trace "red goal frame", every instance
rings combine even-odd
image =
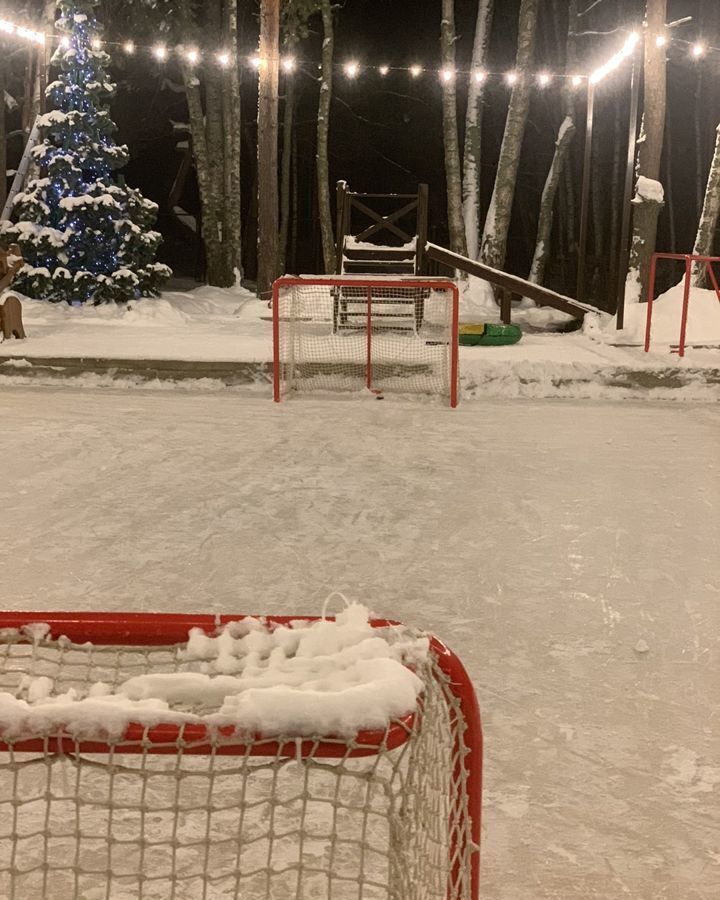
[[[279,307],[280,290],[285,287],[318,286],[342,287],[367,289],[367,312],[366,327],[367,343],[366,366],[366,387],[373,391],[372,364],[372,289],[386,289],[390,287],[425,290],[439,289],[450,291],[452,299],[451,330],[450,403],[451,408],[456,408],[458,400],[459,356],[459,290],[456,283],[446,278],[431,278],[403,276],[381,278],[350,276],[284,276],[273,282],[272,295],[273,321],[273,400],[280,403],[281,396],[280,322]]]
[[[720,287],[713,266],[720,261],[720,257],[689,254],[681,254],[656,252],[652,255],[650,264],[644,351],[649,352],[651,336],[653,306],[655,297],[655,287],[657,264],[659,260],[679,260],[685,262],[683,299],[679,340],[677,351],[671,346],[671,352],[677,352],[679,357],[684,357],[686,345],[686,334],[691,282],[693,264],[701,264],[707,273],[717,297],[720,303]]]
[[[115,645],[145,647],[164,646],[185,643],[192,628],[199,628],[211,636],[226,624],[248,618],[247,614],[219,615],[142,613],[23,612],[0,612],[0,629],[22,629],[30,625],[47,624],[50,629],[45,639],[65,637],[75,644]],[[260,738],[249,744],[234,736],[233,726],[217,729],[224,742],[211,745],[209,728],[199,723],[160,724],[151,728],[132,722],[114,747],[115,753],[175,754],[181,742],[184,754],[208,755],[212,753],[226,755],[279,756],[296,759],[306,756],[336,758],[344,756],[343,745],[330,734],[323,740],[298,738],[281,741]],[[471,679],[459,658],[437,636],[429,635],[430,647],[453,695],[457,698],[465,727],[463,764],[457,763],[451,782],[458,783],[462,764],[465,768],[470,826],[470,887],[472,900],[478,900],[479,888],[482,793],[483,736],[479,705]],[[12,747],[5,741],[0,730],[0,753],[101,754],[108,752],[108,744],[95,740],[79,740],[66,733],[12,741]],[[385,730],[362,730],[355,735],[353,748],[348,755],[354,757],[369,756],[398,747],[407,740],[414,716],[412,712]],[[316,622],[335,618],[303,615],[254,616],[268,625],[288,625],[293,622]],[[460,859],[468,841],[462,838],[451,844],[451,858]],[[449,875],[448,896],[461,877],[459,863],[455,862]],[[401,624],[393,620],[371,619],[371,627],[380,628]]]

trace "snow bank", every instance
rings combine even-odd
[[[720,344],[720,302],[714,290],[691,287],[688,309],[686,340],[688,344]],[[682,281],[654,300],[652,315],[651,349],[657,345],[675,345],[679,344],[684,287]],[[625,304],[624,328],[618,332],[616,328],[616,316],[600,323],[598,339],[608,339],[621,344],[644,344],[647,310],[646,303]],[[588,323],[589,327],[595,328],[595,323]]]
[[[361,729],[385,728],[390,720],[413,711],[424,683],[408,666],[421,663],[428,654],[428,639],[399,626],[377,630],[370,625],[368,609],[353,603],[333,621],[295,621],[286,626],[274,626],[261,619],[247,618],[227,625],[211,637],[199,629],[191,630],[187,645],[180,651],[181,671],[157,672],[131,677],[114,688],[98,681],[52,695],[52,682],[46,677],[24,677],[19,696],[0,692],[0,730],[13,737],[62,730],[74,736],[87,738],[104,733],[117,738],[131,721],[150,726],[165,722],[193,722],[215,727],[232,725],[240,732],[266,736],[319,734],[349,736]]]

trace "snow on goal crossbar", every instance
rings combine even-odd
[[[130,680],[176,686],[208,670],[189,650],[188,635],[222,648],[219,658],[229,663],[227,635],[250,633],[252,625],[282,644],[330,621],[309,617],[248,617],[144,614],[4,613],[0,615],[0,895],[7,900],[273,900],[290,897],[308,900],[474,900],[478,897],[482,744],[480,715],[473,687],[460,661],[440,640],[387,621],[373,620],[365,625],[372,638],[409,634],[427,649],[411,669],[422,680],[416,708],[380,729],[357,731],[349,737],[312,733],[249,734],[232,725],[212,724],[213,700],[170,703],[170,712],[157,711],[157,694],[140,701],[143,715],[112,728],[107,711]],[[104,704],[102,716],[94,717],[92,704]],[[70,717],[65,708],[81,700]]]
[[[285,277],[276,281],[273,287],[274,397],[277,402],[292,392],[318,391],[365,391],[380,396],[391,393],[440,395],[454,408],[458,403],[458,287],[452,280],[402,276],[367,276]]]

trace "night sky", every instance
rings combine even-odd
[[[384,79],[369,70],[353,83],[337,71],[331,128],[331,182],[344,177],[354,190],[411,192],[421,180],[430,184],[430,235],[441,243],[447,240],[441,118],[441,89],[438,81],[440,0],[347,0],[336,15],[336,62],[355,59],[368,65],[419,63],[433,70],[415,82],[405,72],[393,72]],[[117,73],[122,87],[112,112],[120,126],[120,138],[129,143],[133,156],[127,178],[164,207],[179,161],[169,121],[186,119],[183,93],[164,89],[157,79],[147,77],[153,66],[136,62]],[[561,119],[558,84],[544,91],[534,90],[525,138],[508,249],[507,269],[526,275],[533,250],[540,194],[552,155],[556,131]],[[697,91],[697,70],[683,47],[669,50],[668,85],[668,124],[672,146],[672,174],[678,250],[690,248],[697,220],[693,106],[686,99]],[[298,271],[317,271],[321,265],[315,204],[314,166],[317,87],[315,82],[320,40],[317,32],[301,47],[302,70],[295,75],[301,86],[298,119],[298,187],[302,236],[295,261]],[[621,46],[625,27],[637,26],[643,16],[641,0],[605,0],[582,20],[589,35],[582,38],[582,56],[588,71]],[[618,120],[626,121],[629,79],[626,70],[610,78],[598,92],[596,103],[596,158],[601,190],[605,190]],[[483,129],[482,187],[484,208],[491,193],[509,94],[501,79],[493,79],[486,90]],[[252,73],[246,73],[243,88],[243,176],[247,274],[252,277],[254,236],[250,200],[254,177],[256,90]],[[536,47],[537,69],[562,70],[562,45],[567,26],[566,5],[562,0],[542,0]],[[488,69],[502,72],[513,66],[519,0],[496,1]],[[708,164],[720,111],[719,56],[703,60],[700,126],[704,165]],[[177,226],[164,208],[159,225],[166,238],[163,255],[183,277],[200,273],[200,251],[186,231]],[[458,68],[469,68],[476,4],[471,0],[456,0]],[[675,30],[674,36],[690,41],[696,40],[699,0],[670,0],[669,20],[693,14],[696,21]],[[579,191],[584,105],[580,101],[572,164]],[[252,5],[245,8],[243,46],[251,52],[256,40],[256,22]],[[181,202],[195,212],[198,198],[191,178]],[[669,247],[668,215],[661,215],[659,246]],[[460,122],[465,108],[461,78],[458,84]],[[708,43],[720,44],[720,34],[707,34]]]

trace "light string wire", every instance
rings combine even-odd
[[[477,83],[483,83],[490,79],[502,78],[510,87],[528,76],[540,87],[546,87],[555,81],[570,80],[574,88],[584,83],[597,84],[629,58],[641,40],[640,32],[632,31],[621,49],[590,73],[551,72],[544,69],[533,73],[526,73],[513,69],[502,71],[481,68],[469,70],[445,67],[438,70],[417,63],[404,66],[387,64],[367,64],[354,60],[334,64],[334,68],[341,71],[349,80],[354,80],[365,72],[376,72],[383,78],[393,72],[407,73],[415,80],[427,73],[436,72],[441,82],[448,83],[464,77]],[[179,44],[171,48],[161,43],[139,46],[133,41],[111,41],[95,38],[92,42],[92,48],[99,53],[107,48],[120,48],[128,58],[139,52],[149,54],[156,62],[163,63],[177,57],[190,66],[197,66],[213,57],[217,65],[225,69],[238,64],[245,58],[249,67],[258,71],[270,61],[275,61],[275,57],[267,56],[235,54],[222,49],[214,53],[204,52],[192,45]],[[0,33],[21,38],[40,45],[57,44],[57,50],[69,46],[69,39],[41,32],[0,18]],[[669,38],[665,32],[654,37],[657,47],[676,45],[686,48],[691,58],[698,60],[710,54],[720,54],[720,48],[702,41],[693,42],[677,38]],[[278,57],[280,68],[289,76],[298,69],[307,67],[294,57],[285,55]]]

